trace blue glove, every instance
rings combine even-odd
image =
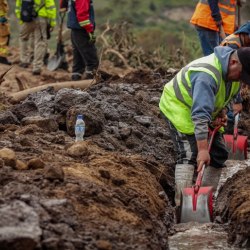
[[[7,21],[6,17],[2,17],[4,16],[0,17],[0,23],[6,23]]]

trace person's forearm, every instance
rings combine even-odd
[[[208,150],[208,143],[207,139],[203,139],[205,140],[197,140],[197,144],[198,152],[204,150]]]
[[[193,122],[195,127],[194,131],[196,140],[203,140],[207,139],[208,135],[208,123],[209,123],[208,119],[204,119],[193,117]]]

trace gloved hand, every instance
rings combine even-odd
[[[1,18],[0,16],[0,23],[6,23],[7,21],[6,17],[2,16]]]
[[[94,32],[90,32],[88,33],[89,35],[89,41],[91,44],[95,44],[96,40],[96,36],[95,36]]]
[[[228,117],[227,116],[228,109],[226,108],[225,108],[220,111],[222,112],[220,112],[212,123],[212,126],[214,127],[221,126],[225,126],[223,127],[227,126]]]
[[[218,28],[223,25],[223,21],[221,20],[217,21],[215,21],[216,23],[216,25]]]

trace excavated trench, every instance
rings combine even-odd
[[[195,234],[196,240],[203,235],[202,242],[207,238],[212,242],[211,237],[219,236],[217,247],[198,249],[227,249],[219,247],[226,245],[228,238],[230,243],[243,247],[249,246],[248,238],[249,234],[249,168],[248,162],[244,162],[244,167],[221,186],[218,194],[215,224],[198,226],[175,225],[174,212],[174,170],[175,154],[168,130],[159,112],[158,103],[164,83],[173,76],[169,73],[163,77],[148,71],[136,71],[122,79],[110,80],[94,85],[86,91],[62,89],[57,92],[50,88],[30,95],[21,103],[14,106],[10,105],[5,97],[1,96],[2,108],[0,115],[0,209],[2,215],[0,219],[0,249],[56,249],[196,249],[194,248],[180,248],[177,243],[187,244],[187,236],[190,242],[195,240],[189,236]],[[84,114],[86,125],[86,136],[84,142],[74,143],[74,122],[77,114]],[[207,230],[209,237],[203,236]],[[248,125],[244,131],[248,132]]]

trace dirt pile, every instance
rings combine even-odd
[[[216,209],[216,214],[220,216],[223,223],[229,223],[229,230],[230,242],[238,246],[248,248],[250,247],[249,234],[250,236],[250,172],[250,167],[248,166],[245,170],[241,170],[225,183],[221,189],[217,198]]]
[[[166,126],[159,113],[158,104],[162,86],[166,80],[148,72],[146,78],[150,84],[143,84],[136,75],[120,82],[100,83],[92,87],[86,92],[78,90],[64,89],[57,92],[50,88],[31,95],[23,102],[14,106],[5,105],[0,115],[0,149],[1,162],[0,175],[0,209],[5,216],[0,221],[2,231],[10,230],[8,235],[0,237],[0,249],[85,249],[145,249],[167,249],[167,234],[174,217],[172,205],[173,195],[173,169],[174,155]],[[81,143],[74,143],[73,132],[76,114],[84,114],[87,128],[85,141]],[[163,192],[162,185],[167,192]],[[21,246],[16,243],[21,242]]]
[[[108,249],[167,249],[167,237],[171,226],[174,222],[173,200],[174,192],[174,171],[175,154],[165,122],[160,114],[158,105],[163,86],[175,73],[172,69],[170,74],[139,70],[132,72],[121,79],[107,74],[104,81],[94,85],[85,91],[74,89],[62,89],[57,92],[50,88],[30,95],[22,102],[14,106],[10,104],[4,94],[1,94],[0,133],[0,211],[3,216],[0,220],[0,248],[24,250],[35,249]],[[246,239],[248,214],[244,207],[231,207],[230,189],[236,192],[237,178],[232,178],[232,184],[226,184],[226,192],[223,187],[218,200],[218,211],[224,222],[231,221],[231,239],[239,239],[240,245]],[[12,74],[6,75],[6,81],[1,84],[1,92],[13,92],[19,89],[18,78],[29,87],[54,81],[68,80],[69,76],[66,72],[54,74],[45,71],[37,78],[31,75],[31,71],[21,73],[19,67],[14,67]],[[86,125],[85,142],[74,143],[74,125],[77,114],[83,114]],[[246,198],[245,190],[240,190],[237,202]],[[233,217],[235,210],[242,218]],[[236,228],[241,230],[239,234]]]

